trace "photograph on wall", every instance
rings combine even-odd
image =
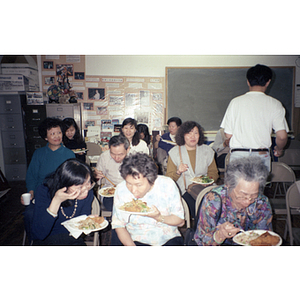
[[[43,68],[46,69],[53,69],[53,61],[44,61],[43,64]]]
[[[51,77],[53,76],[49,77],[45,77],[45,83],[46,85],[55,84],[55,77]]]
[[[155,101],[159,101],[163,100],[162,95],[162,93],[153,93],[152,96],[152,100]]]
[[[26,93],[27,101],[27,105],[44,105],[43,97],[43,93],[41,92],[28,92]]]
[[[84,80],[85,79],[84,72],[75,72],[74,79],[79,80]]]
[[[86,130],[88,126],[95,126],[95,121],[93,120],[86,120],[84,123],[85,128]]]
[[[56,75],[59,76],[63,75],[64,76],[73,76],[73,65],[71,64],[57,64],[56,67]]]
[[[94,103],[83,103],[83,108],[84,110],[88,110],[89,111],[94,110]]]
[[[121,131],[122,124],[114,124],[114,133],[120,133]]]
[[[122,105],[123,103],[123,96],[110,96],[109,101],[109,105]]]
[[[140,104],[142,107],[146,106],[150,106],[150,92],[148,91],[140,91]]]
[[[114,128],[114,124],[111,123],[111,120],[107,119],[108,120],[101,120],[101,130],[103,131],[107,130],[111,130],[111,132]]]
[[[97,115],[107,115],[108,113],[107,106],[100,106],[99,108],[99,106],[95,109],[97,109],[96,112]]]
[[[105,97],[105,89],[101,88],[88,88],[88,98],[91,100],[99,100],[101,99],[102,101]]]
[[[149,112],[139,111],[135,111],[135,119],[136,119],[138,123],[149,123],[150,119],[150,114]]]
[[[125,98],[125,106],[127,107],[131,107],[135,105],[138,105],[139,104],[139,100],[138,95],[137,93],[126,93]]]
[[[112,119],[111,122],[113,124],[119,124],[120,123],[119,119]]]
[[[77,99],[82,100],[83,100],[83,92],[76,92],[76,95]]]

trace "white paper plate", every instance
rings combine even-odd
[[[98,193],[102,196],[105,197],[114,197],[114,194],[105,195],[107,194],[105,194],[105,190],[113,188],[114,187],[108,187],[100,189]]]
[[[236,244],[244,246],[252,246],[249,244],[250,240],[257,238],[257,236],[255,236],[251,239],[247,238],[247,235],[259,234],[259,236],[265,233],[267,230],[249,230],[251,231],[242,232],[238,234],[233,237],[233,240]],[[271,231],[268,231],[271,235],[277,236],[281,239],[280,240],[276,246],[280,246],[282,244],[282,240],[280,236],[276,233]],[[246,239],[247,240],[242,240],[243,238],[244,236]]]
[[[68,227],[71,229],[79,230],[83,232],[88,232],[88,233],[101,230],[107,227],[109,223],[107,222],[109,221],[105,220],[99,225],[102,227],[95,229],[83,229],[85,230],[79,229],[80,221],[84,220],[89,216],[83,215],[64,222],[62,223],[68,230]],[[66,224],[67,226],[65,226]]]
[[[150,211],[146,212],[136,212],[126,211],[122,209],[119,207],[118,208],[119,210],[125,213],[137,215],[146,215],[152,212],[154,212],[154,211],[152,208]]]
[[[72,149],[72,150],[75,154],[79,153],[86,152],[89,150],[87,149],[82,149],[78,150],[76,149]]]
[[[211,181],[207,183],[203,183],[196,180],[198,179],[195,178],[200,178],[200,176],[196,176],[198,177],[194,177],[194,178],[190,180],[194,183],[204,185],[209,185],[215,182],[214,181],[212,178]]]

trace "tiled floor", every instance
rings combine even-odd
[[[13,182],[15,183],[10,183],[11,189],[7,194],[0,199],[0,245],[5,246],[18,246],[22,245],[23,235],[24,231],[23,218],[24,206],[20,202],[20,195],[26,190],[25,186],[25,182]],[[283,238],[284,231],[285,225],[285,221],[280,218],[284,216],[275,215],[273,223],[273,230],[279,234]],[[106,232],[101,232],[101,245],[105,246],[109,244],[110,236],[110,231],[106,229]],[[300,227],[300,217],[295,215],[294,221],[296,227]],[[265,192],[267,196],[272,196],[272,189],[268,188]],[[283,241],[283,245],[289,245],[289,241]],[[184,232],[184,228],[182,231]]]

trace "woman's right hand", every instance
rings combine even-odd
[[[235,227],[232,223],[228,222],[224,222],[226,223],[221,224],[218,226],[217,227],[219,233],[218,234],[219,238],[223,240],[224,241],[225,239],[234,237],[240,230],[240,228],[239,227]]]
[[[60,204],[66,200],[68,199],[72,199],[73,200],[77,198],[81,192],[81,190],[77,188],[73,189],[64,187],[56,191],[56,192],[52,200],[53,201],[55,201]]]
[[[181,175],[182,173],[187,171],[188,169],[188,165],[183,163],[181,163],[178,168],[176,172],[178,175]]]

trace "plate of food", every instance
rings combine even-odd
[[[78,230],[89,233],[95,231],[101,230],[107,227],[109,222],[102,217],[100,216],[92,216],[94,215],[88,216],[84,215],[72,219],[62,223],[67,229],[69,228]]]
[[[208,185],[206,184],[211,184],[215,181],[213,179],[207,176],[203,175],[195,177],[194,178],[190,180],[194,183]]]
[[[105,187],[107,188],[102,188],[99,190],[99,194],[104,197],[113,197],[115,192],[115,187]]]
[[[124,204],[118,207],[121,210],[128,213],[133,214],[141,215],[145,215],[151,212],[153,212],[153,209],[147,205],[148,204],[140,199],[136,199],[138,200],[133,199],[132,201],[124,203]]]
[[[249,230],[251,231],[242,232],[233,237],[233,240],[236,244],[244,246],[279,246],[282,244],[282,240],[280,236],[276,233],[271,231],[263,230]]]
[[[75,154],[78,153],[86,152],[89,150],[87,149],[84,148],[80,149],[72,149],[72,150]]]

